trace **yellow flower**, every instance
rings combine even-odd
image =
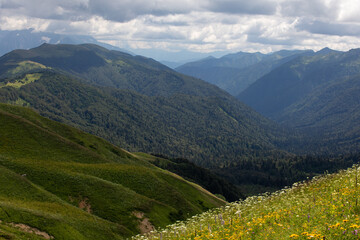
[[[290,234],[290,238],[292,238],[296,239],[300,236],[296,234],[292,234],[291,236]]]

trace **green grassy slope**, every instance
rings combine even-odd
[[[359,239],[360,221],[359,184],[358,180],[360,168],[358,166],[335,174],[322,176],[312,180],[295,184],[290,188],[284,189],[270,195],[254,196],[240,202],[230,204],[223,208],[212,210],[194,217],[186,222],[181,222],[168,227],[162,231],[156,232],[145,237],[138,236],[132,239],[260,239],[355,239]]]
[[[0,220],[7,224],[12,223],[22,223],[45,232],[58,239],[119,239],[139,232],[140,219],[136,218],[136,213],[144,213],[143,218],[147,218],[156,227],[164,226],[178,219],[182,219],[212,207],[222,205],[223,202],[199,187],[189,183],[172,173],[159,169],[143,159],[114,146],[99,138],[44,118],[29,109],[0,104],[0,187]],[[11,230],[5,230],[6,234],[11,235]],[[3,228],[10,228],[8,224]]]
[[[52,236],[49,236],[47,233],[36,230],[33,228],[29,228],[22,225],[16,225],[0,222],[0,240],[38,240],[51,239]],[[24,231],[24,227],[26,228]]]

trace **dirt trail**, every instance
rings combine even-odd
[[[54,237],[45,232],[39,230],[39,229],[31,227],[27,225],[20,223],[10,223],[9,225],[17,228],[23,231],[24,232],[35,234],[42,237],[46,239],[54,239]]]
[[[140,231],[142,234],[145,233],[152,231],[155,229],[151,222],[150,222],[148,218],[144,218],[144,213],[140,212],[133,212],[133,215],[137,218],[139,219],[139,227]]]

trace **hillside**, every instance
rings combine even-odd
[[[121,239],[151,228],[151,226],[162,227],[178,219],[182,219],[210,208],[223,205],[225,203],[197,185],[193,184],[174,174],[156,167],[140,156],[129,153],[99,138],[42,117],[31,110],[26,108],[0,104],[0,185],[0,236],[10,236],[14,235],[22,239],[29,235],[22,231],[19,224],[23,224],[23,228],[37,229],[56,239]],[[35,236],[29,239],[39,239]]]
[[[223,208],[215,209],[196,216],[186,222],[182,222],[169,226],[164,230],[155,232],[146,236],[137,236],[131,239],[280,239],[358,239],[358,234],[360,230],[360,215],[358,199],[359,191],[358,175],[360,170],[358,166],[335,174],[318,177],[312,180],[294,184],[291,188],[287,188],[272,194],[250,197],[243,201],[232,203]]]
[[[341,78],[320,87],[313,91],[300,101],[297,102],[284,109],[282,115],[277,118],[278,121],[294,128],[314,134],[318,134],[329,142],[338,145],[338,148],[342,148],[348,151],[356,152],[359,148],[360,130],[360,110],[360,75]]]
[[[360,51],[357,49],[346,52],[338,52],[327,49],[318,52],[313,56],[298,58],[285,64],[274,70],[257,81],[241,94],[239,95],[239,99],[243,101],[261,113],[281,123],[309,133],[320,141],[325,140],[325,143],[340,151],[356,152],[359,146],[358,140],[360,135],[359,128],[360,103],[358,98],[359,94],[359,76],[360,66],[359,62],[360,58]]]
[[[168,170],[194,182],[200,185],[211,192],[215,194],[223,196],[227,200],[230,202],[245,198],[244,197],[243,193],[236,187],[218,176],[211,171],[207,169],[202,168],[198,166],[186,159],[182,158],[171,158],[161,155],[152,155],[142,154],[142,156],[146,156],[152,164],[161,168]]]
[[[234,96],[238,95],[255,81],[269,72],[273,69],[293,59],[302,55],[311,54],[313,51],[290,51],[282,50],[271,54],[251,53],[240,52],[235,54],[229,54],[220,58],[207,58],[195,62],[187,63],[175,69],[184,74],[199,78],[218,86]]]
[[[108,51],[92,45],[63,45],[57,46],[45,45],[30,51],[15,51],[0,58],[0,98],[1,102],[26,105],[36,109],[43,115],[102,137],[128,150],[164,154],[171,157],[183,157],[206,167],[227,165],[231,162],[244,157],[249,158],[260,156],[287,155],[274,149],[276,141],[286,138],[277,126],[237,100],[216,87],[199,80],[181,75],[154,61],[117,52]],[[82,72],[78,69],[91,69],[108,64],[106,60],[116,56],[124,56],[127,63],[124,71],[130,68],[137,72],[125,80],[137,85],[140,92],[146,92],[152,89],[161,95],[162,91],[166,92],[165,96],[148,96],[126,89],[117,89],[113,87],[102,87],[84,78],[79,78],[79,74],[69,75],[73,71]],[[82,61],[75,64],[66,63],[60,64],[68,55],[70,59],[82,57]],[[140,76],[142,71],[146,72],[149,85],[143,84]],[[174,78],[182,80],[182,87],[177,87],[172,83]],[[113,82],[121,83],[121,79],[113,78]],[[172,76],[160,79],[163,74]],[[109,58],[104,58],[103,54],[109,54]],[[157,83],[163,88],[156,88]],[[153,78],[154,84],[148,79]],[[54,49],[49,53],[48,48]],[[153,74],[149,69],[153,69]]]
[[[100,86],[131,90],[147,96],[170,96],[174,94],[184,94],[198,96],[226,96],[226,94],[218,88],[203,81],[180,74],[154,60],[140,56],[133,56],[129,54],[117,51],[111,51],[96,45],[91,44],[73,45],[62,44],[56,45],[44,44],[39,47],[28,50],[16,50],[9,53],[0,58],[0,78],[6,78],[10,69],[16,68],[18,63],[31,61],[38,63],[71,76],[76,77],[85,83]]]

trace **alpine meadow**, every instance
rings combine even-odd
[[[232,0],[172,1],[76,0],[70,1],[0,0],[0,240],[26,240],[59,239],[67,240],[158,239],[225,240],[360,239],[360,21],[358,15],[360,4],[350,0],[334,1]]]

